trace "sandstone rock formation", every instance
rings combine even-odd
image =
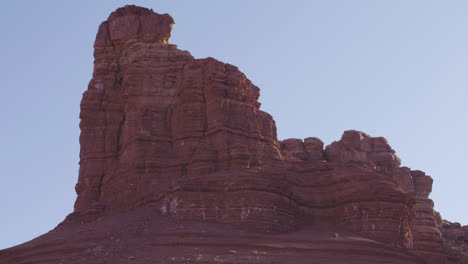
[[[440,227],[443,235],[444,242],[448,247],[452,254],[457,255],[462,255],[464,258],[464,262],[468,261],[468,226],[461,226],[460,223],[453,223],[446,220],[443,220]]]
[[[316,138],[277,140],[275,121],[269,114],[260,110],[259,91],[235,66],[210,58],[198,59],[168,43],[173,20],[169,15],[160,15],[141,7],[127,6],[114,11],[100,27],[95,42],[94,74],[81,102],[80,168],[75,209],[56,229],[30,242],[0,252],[0,263],[301,263],[468,263],[464,258],[465,229],[443,223],[428,197],[432,187],[432,179],[423,172],[400,166],[400,160],[384,138],[371,136],[358,131],[345,131],[341,139],[325,147],[322,141]]]

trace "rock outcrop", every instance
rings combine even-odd
[[[312,258],[319,263],[466,263],[462,242],[466,238],[464,229],[443,223],[428,197],[432,187],[432,179],[423,172],[400,166],[400,160],[384,138],[371,136],[358,131],[345,131],[341,139],[325,147],[322,141],[316,138],[277,140],[275,121],[269,114],[260,110],[259,90],[237,67],[210,58],[198,59],[168,43],[174,21],[170,15],[160,15],[141,7],[127,6],[114,11],[100,27],[95,42],[94,74],[81,102],[80,168],[75,209],[56,229],[28,243],[0,252],[0,263],[114,263],[311,263]]]
[[[439,228],[440,228],[443,235],[444,244],[447,245],[451,255],[455,255],[460,256],[466,262],[468,262],[468,226],[461,226],[460,223],[453,223],[444,219],[440,224]]]

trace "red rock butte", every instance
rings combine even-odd
[[[0,263],[219,263],[467,263],[468,228],[443,220],[433,208],[433,201],[428,198],[432,188],[432,179],[423,172],[400,166],[400,160],[384,138],[371,136],[359,131],[345,131],[341,139],[325,147],[322,141],[316,138],[277,140],[275,121],[269,114],[260,110],[259,89],[236,67],[211,58],[196,59],[188,52],[168,43],[174,21],[169,14],[160,15],[143,7],[126,6],[116,10],[100,25],[94,46],[94,73],[81,102],[80,169],[76,191],[78,195],[74,211],[52,231],[26,243],[0,251]]]

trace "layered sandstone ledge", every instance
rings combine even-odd
[[[197,221],[208,224],[224,224],[262,237],[263,244],[273,241],[278,234],[286,237],[275,248],[299,243],[297,234],[309,230],[327,230],[334,234],[347,233],[346,239],[331,240],[321,237],[320,243],[331,243],[333,249],[328,263],[341,263],[331,255],[339,254],[350,263],[354,263],[350,252],[357,256],[356,261],[385,248],[389,263],[467,263],[460,241],[465,238],[458,229],[443,224],[439,214],[433,210],[433,202],[428,198],[432,188],[432,179],[423,172],[400,166],[400,160],[384,138],[371,136],[358,131],[345,131],[341,139],[325,147],[322,141],[316,138],[277,140],[275,121],[269,114],[260,110],[259,89],[234,66],[210,58],[198,59],[168,43],[174,21],[170,15],[160,15],[141,7],[127,6],[114,11],[99,28],[95,44],[95,60],[93,77],[81,103],[80,169],[75,210],[45,241],[79,228],[76,223],[93,226],[100,219],[107,221],[132,221],[118,215],[135,213],[136,218],[145,213],[152,216],[144,221],[159,221],[153,217],[184,222]],[[307,254],[301,260],[300,253],[289,253],[291,258],[280,259],[286,263],[310,263],[305,260],[320,254],[310,241],[301,245]],[[18,261],[28,248],[28,243],[12,251],[0,252],[0,264],[6,257]],[[226,263],[242,263],[246,259],[222,256]],[[173,247],[185,239],[182,235],[177,242],[178,232],[172,234]],[[280,260],[270,256],[254,263],[270,263]],[[187,259],[174,258],[173,263],[184,263]],[[217,243],[215,238],[205,249],[211,248]],[[105,232],[112,236],[120,227]],[[41,248],[40,239],[30,244]],[[132,236],[128,241],[138,241],[138,236]],[[369,258],[369,264],[379,260]],[[102,262],[111,259],[101,256]],[[87,236],[96,240],[94,233]],[[161,232],[153,227],[152,232]]]

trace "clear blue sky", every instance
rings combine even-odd
[[[276,119],[279,139],[317,136],[327,144],[339,138],[344,130],[357,129],[374,136],[385,136],[407,167],[424,171],[434,178],[432,198],[444,218],[468,225],[468,213],[465,202],[468,183],[468,102],[468,1],[393,0],[389,1],[361,0],[247,1],[194,0],[180,1],[117,1],[87,0],[73,1],[31,0],[27,1],[4,1],[0,22],[2,61],[1,65],[0,147],[0,248],[6,248],[31,239],[54,228],[72,210],[75,197],[74,186],[78,178],[79,144],[79,103],[92,74],[93,53],[92,46],[98,26],[115,9],[126,4],[135,4],[151,8],[160,13],[170,13],[176,21],[171,42],[201,58],[210,56],[237,66],[261,89],[262,108]]]

